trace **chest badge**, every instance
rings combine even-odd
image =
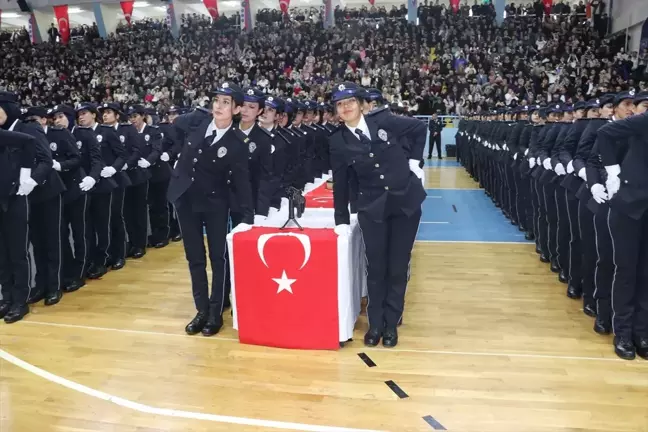
[[[57,151],[57,144],[55,142],[51,142],[49,146],[52,152],[53,150],[53,152]]]
[[[103,138],[103,136],[101,135],[97,135],[97,140],[100,144],[102,142]]]
[[[217,152],[217,154],[218,158],[222,158],[226,156],[227,152],[227,148],[223,147],[220,147]]]
[[[253,142],[252,141],[249,145],[249,152],[252,153],[256,150],[256,144]]]
[[[121,143],[123,143],[125,142],[125,137],[124,135],[120,135],[120,138],[119,136]]]
[[[386,131],[382,129],[379,129],[378,132],[378,137],[383,141],[387,141],[388,136]]]
[[[82,141],[77,141],[76,144],[78,149],[80,150],[82,147]]]
[[[146,134],[144,138],[146,142],[149,142],[150,140],[150,135]]]
[[[271,154],[275,152],[275,146],[273,145],[271,145]]]

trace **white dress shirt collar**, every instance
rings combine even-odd
[[[353,128],[348,125],[346,125],[349,130],[353,133],[356,138],[360,139],[359,135],[354,130],[358,129],[371,140],[372,138],[370,134],[368,126],[363,115],[362,115],[358,124],[355,128]]]
[[[13,131],[16,125],[18,124],[19,120],[20,119],[16,119],[12,124],[9,129],[9,131]]]
[[[205,138],[206,138],[212,135],[215,130],[217,134],[215,138],[211,144],[212,145],[219,141],[232,126],[231,122],[227,127],[223,129],[219,129],[215,124],[213,120],[209,125],[207,129],[205,134]]]

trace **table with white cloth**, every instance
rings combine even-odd
[[[262,224],[245,231],[230,233],[227,238],[230,261],[233,325],[239,334],[239,340],[244,343],[284,348],[307,349],[338,349],[341,343],[352,338],[356,320],[360,313],[362,296],[366,294],[366,260],[361,231],[354,214],[351,218],[350,236],[338,236],[334,231],[335,225],[331,200],[331,208],[314,208],[309,206],[298,221],[303,230],[290,223],[285,230],[280,229],[288,218],[288,209],[285,202],[279,212],[275,212]],[[313,193],[325,195],[327,176],[306,185],[305,196]]]

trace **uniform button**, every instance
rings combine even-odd
[[[191,179],[192,183],[194,180],[193,176]]]
[[[375,156],[373,155],[375,154],[371,153],[370,152],[369,157],[373,158]]]
[[[230,184],[231,181],[229,180],[227,180],[227,184]]]
[[[196,158],[194,158],[193,161],[195,163],[197,163],[198,159]]]
[[[624,183],[627,184],[628,184],[628,180],[624,180]]]
[[[228,175],[232,175],[232,171],[229,171]]]
[[[384,175],[380,175],[380,179],[384,179]]]
[[[384,187],[385,190],[389,190],[389,187],[387,186]]]
[[[198,154],[202,154],[202,149],[199,149],[198,152]]]
[[[377,168],[380,166],[377,162],[375,165],[376,169]]]
[[[188,146],[191,146],[191,142],[188,142]]]

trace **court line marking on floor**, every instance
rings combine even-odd
[[[495,352],[471,352],[439,350],[410,349],[394,348],[386,349],[380,348],[364,347],[363,349],[367,351],[375,351],[385,353],[401,352],[408,353],[471,356],[500,357],[535,358],[552,359],[597,361],[620,362],[635,364],[635,362],[630,362],[617,358],[568,356],[533,353],[517,353]],[[70,324],[41,322],[28,320],[25,320],[20,323],[27,324],[32,324],[46,326],[73,328],[97,331],[108,331],[124,333],[163,336],[172,336],[207,341],[211,340],[240,342],[237,338],[230,338],[218,336],[206,337],[171,333],[147,331],[122,329]],[[637,360],[637,363],[648,367],[648,362]]]
[[[474,244],[501,244],[524,245],[534,245],[534,242],[530,241],[487,241],[465,240],[424,240],[416,239],[415,243],[451,243]]]
[[[432,196],[428,195],[427,197],[426,195],[426,199],[440,199],[444,197],[440,196]]]
[[[154,407],[139,403],[103,392],[91,388],[59,376],[37,367],[20,359],[5,351],[0,348],[0,358],[20,368],[44,379],[80,393],[115,404],[119,406],[143,413],[163,416],[241,425],[302,431],[325,432],[381,432],[374,430],[349,428],[330,426],[306,424],[228,416]]]
[[[450,224],[450,222],[446,221],[422,221],[419,223],[424,224]]]

